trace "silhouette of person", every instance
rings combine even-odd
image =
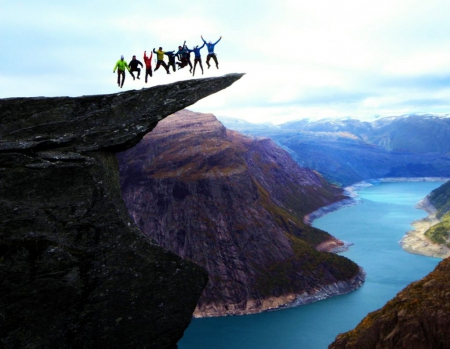
[[[168,56],[168,66],[170,71],[170,67],[172,67],[173,71],[176,72],[175,62],[176,54],[174,52],[176,51],[166,51],[164,54]]]
[[[165,52],[163,51],[162,47],[159,47],[158,51],[155,51],[155,48],[153,48],[153,54],[154,52],[157,56],[157,63],[155,68],[154,71],[158,70],[161,65],[166,69],[167,74],[170,74],[170,72],[167,65],[164,61],[164,56]]]
[[[195,57],[194,59],[193,76],[195,75],[195,71],[197,63],[199,63],[203,75],[203,69],[202,64],[200,50],[205,46],[205,42],[200,48],[198,45],[196,46],[191,50],[189,48],[189,52],[194,52]]]
[[[153,55],[152,51],[150,57],[147,57],[146,52],[145,50],[144,52],[144,57],[143,57],[146,68],[145,75],[145,83],[147,83],[147,79],[149,74],[151,78],[152,76],[152,71],[151,62]]]
[[[214,48],[217,43],[221,40],[222,36],[214,43],[213,42],[212,44],[210,40],[207,44],[203,37],[202,35],[201,37],[203,41],[205,45],[206,44],[208,51],[207,60],[206,58],[206,63],[208,67],[209,70],[210,66],[209,62],[211,58],[215,61],[217,70],[219,68],[218,66],[218,62],[216,54],[214,52]]]
[[[126,68],[129,72],[130,70],[130,69],[128,65],[124,60],[124,56],[122,55],[119,61],[118,60],[114,68],[113,72],[114,74],[117,68],[118,75],[117,82],[119,87],[122,88],[125,80],[125,70]],[[121,82],[121,78],[122,76],[122,80]]]
[[[187,65],[189,64],[190,68],[190,70],[188,71],[192,72],[192,64],[190,60],[190,54],[189,50],[186,45],[186,41],[184,41],[183,46],[179,46],[178,48],[179,48],[178,52],[176,52],[176,56],[177,55],[180,62],[177,62],[178,66],[179,66],[178,69],[182,69],[183,68]]]
[[[128,64],[130,68],[129,71],[134,80],[135,80],[135,76],[134,76],[133,72],[137,71],[137,79],[140,79],[140,73],[141,69],[137,66],[139,66],[143,67],[143,64],[138,60],[137,60],[135,55],[133,55],[132,59]]]

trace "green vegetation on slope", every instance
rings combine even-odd
[[[439,244],[443,244],[450,248],[450,180],[431,192],[428,197],[430,202],[437,210],[436,215],[440,220],[440,222],[430,228],[425,232],[425,236],[435,243]]]
[[[437,217],[440,218],[450,210],[450,181],[448,181],[442,185],[438,188],[432,191],[429,196],[429,200],[432,205],[437,209]]]
[[[431,227],[425,232],[425,236],[434,242],[440,244],[444,244],[450,248],[450,211],[441,217],[441,222]]]
[[[256,281],[256,287],[263,296],[278,296],[288,293],[294,293],[300,290],[315,292],[318,284],[325,286],[328,279],[329,283],[343,281],[347,281],[357,275],[359,271],[359,267],[353,262],[345,257],[333,253],[323,252],[319,252],[297,237],[287,234],[287,236],[290,240],[294,251],[294,256],[274,263],[264,270],[259,266],[254,266],[261,271]]]
[[[448,338],[450,330],[448,313],[450,313],[450,292],[450,280],[448,276],[450,271],[450,259],[444,259],[432,272],[422,279],[409,285],[401,291],[381,309],[370,313],[358,324],[356,328],[348,332],[339,334],[334,343],[330,344],[329,349],[335,349],[384,348],[388,349],[395,348],[448,348]]]

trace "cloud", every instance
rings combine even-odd
[[[241,71],[247,74],[230,88],[195,104],[192,110],[226,114],[277,122],[288,118],[313,117],[392,115],[408,112],[442,112],[448,109],[450,74],[450,37],[450,3],[439,0],[400,0],[392,1],[344,0],[340,1],[318,0],[241,1],[235,0],[209,2],[196,0],[189,1],[169,0],[158,4],[141,0],[122,6],[103,0],[67,2],[19,0],[12,2],[0,0],[3,15],[0,24],[0,55],[4,69],[0,71],[0,97],[45,95],[49,96],[66,95],[72,96],[117,92],[116,77],[111,70],[122,53],[128,59],[135,53],[141,60],[143,51],[161,46],[172,51],[186,39],[189,46],[201,44],[200,34],[208,40],[223,38],[216,48],[220,69],[205,69],[203,76],[197,68],[196,78],[215,76]],[[192,78],[187,70],[181,70],[169,76],[157,71],[148,86]],[[133,81],[128,74],[124,89],[137,89],[148,87],[141,81]]]

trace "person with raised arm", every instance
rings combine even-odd
[[[171,74],[167,65],[164,61],[164,57],[165,51],[163,51],[162,47],[159,47],[158,51],[155,51],[155,48],[153,48],[153,54],[154,52],[157,56],[157,62],[156,66],[154,70],[156,72],[159,68],[162,65],[166,70],[167,74]]]
[[[207,60],[206,58],[206,63],[208,67],[208,69],[210,68],[210,64],[209,62],[211,58],[215,61],[217,70],[219,68],[218,65],[218,60],[216,55],[214,52],[214,48],[217,43],[221,40],[222,36],[214,43],[213,43],[210,41],[207,43],[204,39],[202,35],[201,34],[202,41],[203,39],[204,44],[206,44],[208,51]]]
[[[144,51],[144,57],[143,57],[146,68],[145,75],[145,83],[147,83],[148,76],[149,74],[151,78],[152,76],[152,69],[151,62],[153,55],[152,51],[150,57],[147,56],[146,51]]]
[[[194,77],[195,73],[195,69],[198,62],[199,64],[203,75],[203,68],[202,64],[200,50],[205,46],[205,42],[200,48],[198,45],[193,48],[191,51],[189,48],[189,52],[194,52],[194,56],[195,56],[194,60],[193,75]]]

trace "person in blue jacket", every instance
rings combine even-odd
[[[203,41],[205,45],[206,44],[208,51],[207,60],[206,58],[206,63],[208,67],[208,69],[210,68],[210,64],[209,62],[211,58],[215,61],[217,70],[219,68],[218,66],[218,62],[216,54],[214,52],[214,48],[217,43],[221,40],[222,36],[214,43],[211,43],[211,41],[207,43],[204,39],[202,35],[201,37]]]
[[[194,52],[194,56],[195,56],[194,60],[193,75],[194,77],[195,73],[195,69],[198,62],[200,66],[203,74],[204,71],[203,70],[200,51],[205,45],[205,42],[200,48],[198,45],[196,46],[191,50],[189,48],[189,52]]]

